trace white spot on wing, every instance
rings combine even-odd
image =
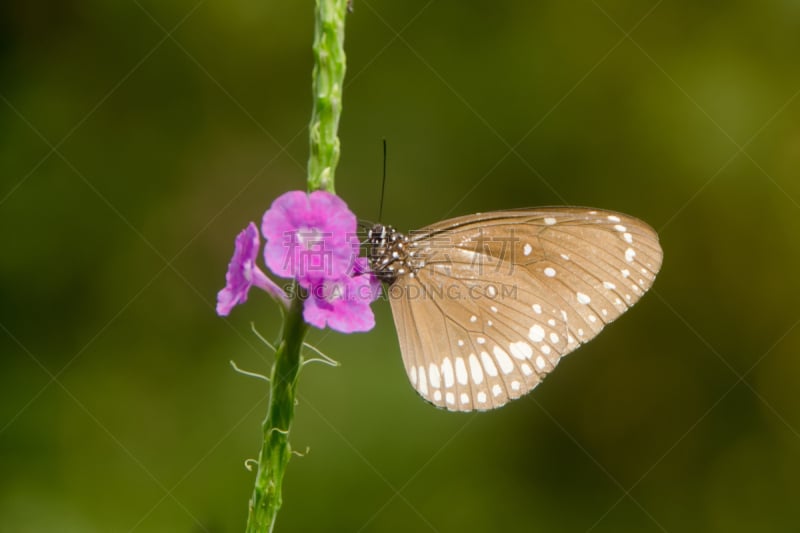
[[[533,372],[531,368],[527,363],[523,363],[522,365],[521,363],[521,368],[524,375],[528,376],[532,375]]]
[[[516,380],[515,380],[511,382],[511,386],[512,390],[517,391],[520,389],[520,382]]]
[[[470,322],[475,323],[477,321],[477,317],[476,315],[472,315],[470,318]]]
[[[412,385],[416,386],[417,382],[417,368],[416,366],[412,366],[409,373],[409,378],[412,384]]]
[[[485,352],[481,352],[481,359],[483,363],[484,368],[486,372],[489,376],[494,377],[498,375],[497,369],[491,357],[488,352],[483,351]]]
[[[544,224],[547,225],[552,225],[556,224],[556,219],[552,217],[545,217],[544,220]]]
[[[612,215],[610,215],[606,217],[609,221],[617,223],[620,222],[620,218],[618,216]]]
[[[591,302],[591,298],[587,295],[581,292],[577,292],[577,299],[579,303],[583,304],[587,304]]]
[[[447,392],[446,395],[446,402],[451,405],[455,403],[455,397],[454,393],[450,392]]]
[[[627,232],[623,234],[623,240],[628,243],[630,244],[633,242],[632,235],[629,233]]]
[[[549,336],[550,341],[554,344],[556,344],[558,343],[560,339],[557,333],[553,332],[551,332]]]
[[[625,259],[628,263],[633,262],[636,255],[636,253],[632,248],[628,248],[625,252]]]
[[[511,359],[505,351],[499,347],[495,345],[493,352],[501,370],[506,374],[510,373],[514,369],[514,365]]]
[[[616,289],[616,285],[613,283],[606,281],[603,282],[603,288],[611,290]]]
[[[535,313],[540,314],[542,313],[542,309],[539,303],[532,305],[532,309],[533,309]]]
[[[530,328],[529,333],[529,337],[533,342],[539,342],[543,339],[545,334],[543,329],[540,325],[536,324]]]
[[[420,393],[427,396],[428,392],[427,381],[426,374],[424,368],[420,366],[418,373],[419,381],[419,385],[418,389]]]
[[[533,352],[531,346],[527,343],[523,341],[519,341],[510,344],[509,347],[512,355],[516,358],[521,360],[528,359],[532,356]]]
[[[502,393],[502,389],[499,384],[495,384],[492,388],[492,393],[494,396],[498,396]]]
[[[477,399],[479,403],[486,403],[487,399],[487,396],[485,392],[482,391],[477,394]]]
[[[440,388],[440,374],[438,366],[433,363],[430,363],[429,368],[429,372],[430,384],[432,388]]]
[[[483,380],[483,371],[480,365],[480,362],[475,354],[470,354],[469,358],[469,362],[472,379],[475,384],[480,384]]]
[[[544,369],[546,365],[545,359],[541,356],[537,356],[535,361],[537,368],[542,369]]]
[[[541,350],[545,355],[549,355],[551,353],[551,349],[550,346],[545,344],[541,346]]]
[[[525,256],[527,256],[531,254],[532,250],[532,248],[530,244],[526,243],[523,248],[523,252]]]
[[[459,383],[463,385],[467,384],[468,380],[468,376],[466,367],[463,358],[457,357],[455,365],[456,377]]]
[[[433,397],[436,402],[441,401],[442,395],[441,391],[439,390],[435,390],[434,393]]]
[[[556,272],[554,268],[550,267],[546,267],[544,270],[544,274],[548,277],[554,277],[556,274]]]
[[[614,226],[614,229],[619,232],[626,232],[627,230],[627,228],[625,226],[618,224]]]
[[[445,357],[442,363],[442,373],[444,380],[445,387],[452,387],[454,384],[454,376],[453,367],[449,357]]]
[[[469,403],[469,397],[467,393],[461,393],[460,398],[460,400],[462,404],[466,404]]]

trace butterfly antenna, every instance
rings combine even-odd
[[[382,213],[384,198],[386,179],[387,157],[387,143],[385,137],[383,140],[383,168],[382,181],[379,212],[378,222],[382,222]]]

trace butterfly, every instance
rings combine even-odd
[[[445,220],[405,235],[386,225],[374,224],[367,234],[367,257],[373,274],[385,284],[391,306],[405,368],[413,388],[430,404],[452,411],[492,410],[533,390],[556,366],[561,358],[598,335],[605,325],[617,319],[651,287],[662,263],[663,254],[656,232],[644,222],[624,214],[592,208],[550,207],[482,213]]]

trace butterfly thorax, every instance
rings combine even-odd
[[[413,277],[418,269],[423,265],[415,256],[414,243],[405,235],[397,231],[391,226],[376,224],[368,231],[367,250],[367,257],[373,274],[384,283],[390,285],[399,277],[407,274]]]

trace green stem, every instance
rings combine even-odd
[[[313,110],[310,126],[310,153],[308,169],[308,186],[310,191],[321,189],[334,193],[334,176],[340,153],[340,143],[337,134],[342,105],[342,91],[345,73],[344,32],[345,18],[348,7],[348,0],[316,0],[316,18],[313,51],[315,60],[312,76]]]
[[[297,290],[285,317],[281,341],[277,349],[270,382],[270,401],[268,413],[263,425],[263,444],[259,455],[257,476],[250,503],[246,533],[272,533],[282,501],[281,486],[286,467],[291,456],[289,433],[294,412],[297,379],[301,364],[300,352],[307,327],[302,315],[303,303],[301,296]],[[308,166],[308,187],[310,191],[321,189],[333,193],[335,169],[340,155],[340,144],[337,134],[342,105],[342,90],[345,72],[344,35],[344,22],[349,0],[316,0],[315,33],[313,48],[315,62],[312,75],[313,107],[310,129],[310,154]]]
[[[285,318],[283,330],[283,339],[277,349],[270,381],[270,401],[268,413],[263,425],[263,444],[259,456],[255,487],[251,498],[246,533],[263,533],[272,531],[282,502],[281,485],[285,470],[291,455],[289,432],[294,413],[297,378],[301,366],[300,351],[307,328],[302,315],[303,300],[297,296],[293,299]]]

